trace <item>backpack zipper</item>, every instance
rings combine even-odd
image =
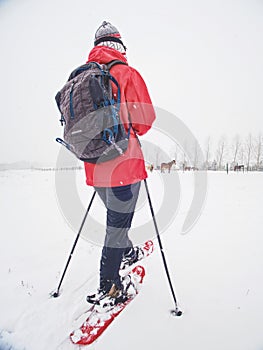
[[[71,119],[74,119],[75,115],[74,115],[73,100],[73,91],[75,82],[74,80],[71,84],[70,93],[70,113]]]

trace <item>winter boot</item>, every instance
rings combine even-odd
[[[153,241],[149,240],[145,242],[143,246],[137,246],[133,247],[123,256],[120,268],[121,271],[125,270],[139,261],[143,259],[152,253],[154,248]]]
[[[110,306],[114,306],[116,304],[120,302],[125,302],[127,299],[125,286],[117,287],[115,283],[108,283],[111,281],[107,281],[107,283],[102,286],[102,287],[98,289],[97,293],[90,295],[88,295],[86,299],[88,303],[99,305],[103,307],[104,307],[104,305]]]

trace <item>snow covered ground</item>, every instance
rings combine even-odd
[[[119,350],[146,349],[157,350],[161,348],[187,350],[193,349],[212,350],[263,350],[262,314],[263,276],[262,232],[263,224],[263,173],[233,173],[209,172],[207,199],[201,217],[191,231],[185,235],[180,234],[193,192],[193,173],[180,173],[181,202],[174,220],[162,235],[162,241],[179,304],[184,313],[180,318],[172,317],[168,311],[174,307],[157,243],[155,252],[143,263],[146,269],[145,283],[139,295],[90,348],[96,350],[114,349]],[[1,211],[0,280],[0,350],[70,350],[79,347],[71,345],[68,339],[69,332],[81,323],[77,316],[86,307],[85,295],[97,288],[100,246],[80,238],[62,287],[61,295],[55,299],[48,294],[56,289],[75,236],[61,212],[56,198],[55,171],[0,171]],[[149,177],[148,182],[154,205],[157,209],[162,189],[159,185],[161,177],[177,177],[176,173],[164,174],[154,171]],[[93,190],[85,187],[83,171],[78,171],[76,176],[81,199],[86,207]],[[148,208],[141,208],[145,214],[138,213],[134,225],[140,226],[140,220],[151,219]],[[90,216],[104,215],[101,203],[96,199]],[[154,236],[154,227],[148,236]]]

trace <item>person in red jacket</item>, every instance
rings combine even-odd
[[[121,94],[121,100],[120,117],[127,131],[131,122],[129,142],[127,151],[122,156],[106,162],[97,164],[85,163],[86,181],[87,185],[93,186],[107,208],[107,223],[105,240],[101,255],[100,268],[100,284],[97,293],[87,296],[87,302],[96,304],[105,298],[120,300],[125,297],[119,271],[122,261],[130,264],[137,261],[140,248],[134,247],[128,235],[139,193],[141,181],[147,177],[144,158],[137,135],[143,135],[151,128],[156,116],[145,82],[137,70],[128,65],[126,54],[126,48],[123,43],[119,31],[108,22],[104,21],[95,34],[94,47],[89,54],[87,63],[93,61],[103,65],[115,60],[120,60],[126,64],[116,64],[111,68],[110,73],[119,83]],[[117,97],[116,87],[112,83],[113,97]]]

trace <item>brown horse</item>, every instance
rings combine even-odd
[[[166,163],[161,163],[161,172],[163,173],[165,169],[168,169],[168,173],[170,173],[171,168],[173,164],[176,164],[176,161],[174,160],[170,161],[172,162]]]

